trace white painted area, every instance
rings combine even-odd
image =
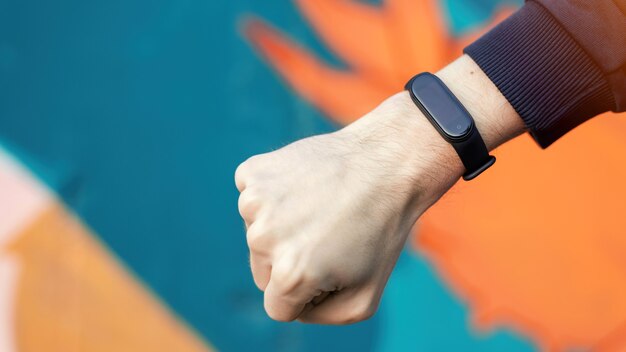
[[[0,147],[0,255],[4,247],[32,221],[44,210],[52,204],[53,200],[52,193],[46,189],[44,185],[40,182],[23,166],[5,150]]]
[[[15,344],[15,328],[14,321],[15,297],[17,286],[19,270],[19,263],[15,257],[4,254],[0,254],[0,351],[7,352],[17,352],[17,348]]]
[[[17,288],[20,263],[16,257],[4,250],[16,237],[44,211],[53,204],[54,198],[49,190],[31,173],[5,150],[0,146],[0,352],[16,352],[14,324],[15,310],[15,296]]]

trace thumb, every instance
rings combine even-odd
[[[274,320],[284,322],[289,322],[295,320],[300,314],[306,304],[306,299],[304,300],[295,298],[290,295],[282,293],[280,287],[277,285],[275,280],[271,280],[265,290],[264,299],[264,307],[268,315]]]
[[[267,313],[272,319],[285,322],[295,320],[302,312],[307,303],[308,303],[322,291],[317,288],[318,282],[299,270],[295,269],[288,261],[282,261],[273,267],[270,276],[269,282],[265,290],[264,301],[264,306]]]

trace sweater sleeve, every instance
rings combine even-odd
[[[562,136],[588,119],[607,111],[626,112],[626,0],[529,0],[519,11],[465,49],[465,53],[474,60],[494,83],[523,119],[529,131],[541,147],[547,147]]]

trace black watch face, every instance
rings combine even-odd
[[[439,130],[449,139],[458,140],[468,136],[472,129],[473,125],[473,121],[469,115],[458,101],[448,90],[439,79],[432,75],[428,74],[416,76],[411,85],[412,94],[418,99],[420,104],[433,122],[438,125]]]

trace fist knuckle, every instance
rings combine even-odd
[[[265,159],[264,154],[259,154],[250,157],[243,163],[247,165],[245,166],[251,170],[249,171],[252,171],[258,169],[263,160]]]
[[[236,168],[235,173],[235,181],[236,185],[240,191],[243,190],[243,185],[246,183],[247,179],[247,169],[248,167],[245,161]]]
[[[262,155],[256,155],[251,157],[250,157],[238,166],[235,171],[235,182],[239,190],[241,191],[247,186],[253,182],[255,170],[259,168],[258,164],[260,164],[263,157]]]
[[[255,213],[259,210],[262,204],[262,199],[257,190],[251,188],[243,191],[239,198],[238,203],[238,207],[240,215],[245,219],[252,218]]]
[[[284,286],[289,282],[293,280],[293,278],[297,275],[294,275],[294,271],[289,268],[285,265],[277,265],[273,267],[272,274],[272,279],[274,279],[282,285],[280,286]]]
[[[319,286],[324,282],[325,276],[320,270],[317,270],[309,269],[302,274],[302,281],[309,285],[317,288]]]
[[[266,226],[261,222],[254,222],[250,227],[247,232],[246,237],[249,248],[253,251],[260,251],[265,248],[270,244],[271,240],[270,232]]]
[[[248,209],[252,206],[251,202],[251,198],[246,194],[241,194],[238,200],[238,207],[240,214],[242,214],[248,211]]]
[[[301,271],[295,269],[294,266],[289,266],[284,264],[275,265],[272,270],[272,280],[276,280],[277,285],[280,289],[280,293],[285,294],[289,293],[296,289],[304,280],[303,275]]]

